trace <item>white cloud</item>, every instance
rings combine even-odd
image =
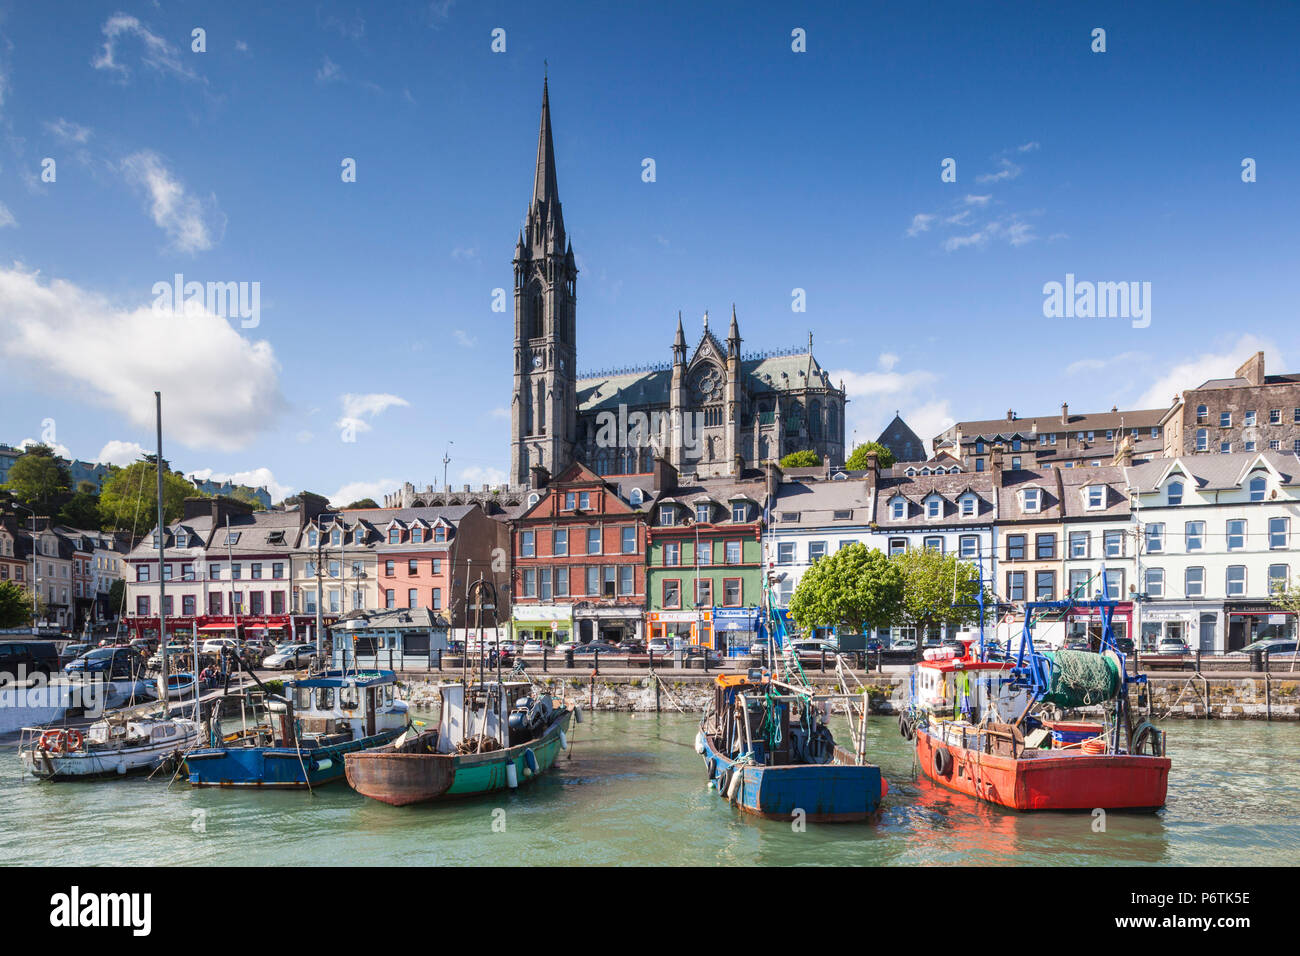
[[[297,489],[276,481],[273,473],[269,468],[261,467],[232,473],[217,472],[212,469],[202,469],[188,472],[188,476],[199,481],[213,481],[220,484],[228,481],[235,485],[241,485],[253,488],[265,487],[271,496],[274,503],[294,494]]]
[[[919,213],[914,216],[911,224],[907,231],[907,235],[913,237],[929,230],[934,221],[937,217],[931,214]]]
[[[510,409],[503,407],[498,407],[491,410],[490,415],[495,418],[501,418],[506,419],[510,418],[511,414]]]
[[[392,407],[400,407],[409,406],[409,402],[397,396],[384,393],[367,393],[361,394],[347,393],[339,397],[343,407],[342,417],[335,424],[340,430],[351,430],[354,434],[371,430],[371,424],[366,418],[372,419]]]
[[[452,249],[451,256],[454,261],[477,261],[479,254],[479,250],[477,246],[469,247],[458,247]]]
[[[147,194],[150,214],[155,224],[169,236],[174,247],[179,251],[191,253],[210,249],[224,231],[225,221],[216,206],[215,196],[209,198],[207,206],[186,191],[185,187],[167,168],[160,156],[145,149],[122,160],[121,169],[127,181],[140,188]]]
[[[320,84],[325,84],[336,81],[342,80],[344,76],[342,69],[327,56],[326,56],[321,67],[316,71],[316,82]]]
[[[882,353],[878,359],[878,365],[880,369],[886,372],[891,371],[898,363],[900,359],[896,354],[890,353]]]
[[[0,202],[0,228],[17,226],[17,221],[13,214],[3,202]]]
[[[379,480],[369,481],[358,481],[345,484],[329,497],[330,504],[334,507],[339,508],[345,507],[355,501],[367,498],[371,498],[382,506],[385,494],[391,493],[400,487],[401,483],[398,479],[384,478]]]
[[[88,127],[72,122],[61,117],[54,121],[46,121],[44,125],[46,129],[58,138],[66,142],[74,142],[80,144],[85,144],[93,133]]]
[[[988,173],[977,176],[976,181],[982,183],[1006,181],[1018,177],[1023,169],[1005,157],[998,159],[998,171],[994,173]]]
[[[45,442],[30,438],[26,438],[17,443],[17,447],[24,450],[30,446],[40,444],[45,445],[53,450],[55,454],[68,460],[72,460],[74,457],[69,449],[63,444],[56,442]]]
[[[1252,334],[1245,334],[1221,351],[1204,353],[1194,357],[1179,360],[1156,378],[1137,402],[1140,408],[1161,408],[1169,406],[1174,396],[1189,388],[1195,388],[1210,379],[1231,377],[1236,369],[1257,351],[1264,351],[1266,367],[1281,368],[1285,366],[1280,353],[1272,343]]]
[[[902,372],[896,370],[900,360],[893,353],[882,353],[878,359],[879,371],[861,372],[850,370],[831,371],[832,381],[843,381],[850,402],[846,410],[846,434],[851,445],[874,441],[898,412],[911,428],[929,445],[930,439],[954,422],[948,402],[934,395],[934,386],[940,381],[938,376],[926,370]]]
[[[234,48],[236,52],[241,53],[248,54],[250,51],[249,45],[244,40],[236,40],[234,44]]]
[[[1018,152],[1023,153],[1033,151],[1037,151],[1040,147],[1040,143],[1036,141],[1032,141],[1022,145],[1017,148]]]
[[[190,303],[182,314],[143,305],[127,310],[111,304],[102,296],[60,279],[43,285],[38,274],[19,266],[0,270],[0,356],[33,372],[33,379],[52,388],[72,386],[125,416],[133,426],[154,428],[154,390],[162,391],[164,428],[169,439],[189,446],[233,450],[243,447],[271,424],[285,406],[278,379],[279,367],[269,342],[245,340],[226,320]]]
[[[100,53],[92,59],[92,66],[96,69],[115,73],[124,81],[129,77],[131,69],[117,59],[119,39],[134,38],[139,40],[142,46],[141,60],[147,66],[159,72],[173,75],[189,80],[195,80],[199,77],[185,62],[179,50],[160,36],[152,32],[135,17],[117,12],[103,24],[102,30],[105,40]]]
[[[507,480],[506,471],[497,468],[476,466],[464,468],[460,473],[459,480],[461,484],[468,484],[475,486],[483,484],[496,485],[506,484]]]
[[[964,198],[964,202],[968,205],[986,206],[992,200],[992,194],[980,195],[967,194]]]
[[[453,336],[458,344],[466,348],[473,348],[477,343],[477,339],[468,335],[464,330],[460,329],[453,330]]]
[[[147,454],[152,454],[137,443],[118,440],[110,440],[101,449],[95,458],[96,462],[124,467],[128,466]]]

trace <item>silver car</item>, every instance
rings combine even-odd
[[[276,652],[264,658],[262,662],[262,667],[267,669],[294,670],[310,666],[315,659],[316,649],[314,644],[284,644],[276,649]]]

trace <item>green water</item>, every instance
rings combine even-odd
[[[1157,815],[1109,815],[1105,832],[1095,832],[1088,814],[1016,814],[938,790],[913,773],[911,753],[887,717],[873,720],[871,752],[891,785],[879,825],[811,825],[796,833],[789,824],[742,816],[705,787],[703,761],[693,752],[694,718],[598,713],[574,729],[572,755],[562,753],[552,773],[514,793],[452,804],[394,808],[363,798],[342,783],[305,793],[199,790],[138,778],[92,783],[40,783],[22,778],[12,749],[0,757],[0,862],[27,864],[561,864],[1082,864],[1292,865],[1300,840],[1300,724],[1167,722],[1173,763],[1167,808]]]

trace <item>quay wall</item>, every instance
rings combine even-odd
[[[1300,720],[1300,671],[1294,675],[1252,674],[1202,676],[1189,674],[1148,677],[1150,714],[1156,719]],[[656,696],[656,677],[641,673],[542,673],[533,676],[555,696],[565,696],[588,710],[701,714],[712,694],[713,675],[696,672],[667,672],[656,675],[660,685]],[[884,715],[895,713],[907,696],[907,674],[864,674],[863,680],[870,693],[872,713]],[[417,709],[436,706],[439,674],[403,677],[407,697]],[[834,682],[811,677],[814,687],[823,692],[835,691]],[[446,672],[445,680],[459,680],[460,671]]]

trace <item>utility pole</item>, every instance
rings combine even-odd
[[[454,442],[449,442],[447,448],[445,449],[443,461],[444,467],[444,496],[450,493],[448,482],[448,472],[447,468],[451,459],[449,455],[449,445],[455,443]]]
[[[157,494],[157,545],[159,564],[158,571],[159,593],[159,635],[161,668],[159,682],[159,696],[164,705],[164,713],[167,713],[168,685],[168,642],[166,631],[165,584],[164,562],[165,536],[163,497],[161,405],[161,393],[155,390],[157,455],[155,463]],[[194,676],[197,682],[197,671]]]

